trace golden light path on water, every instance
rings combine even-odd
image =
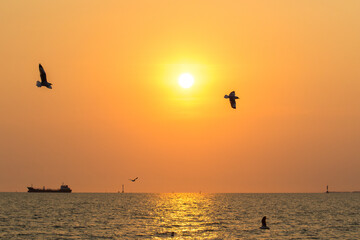
[[[157,225],[161,228],[163,233],[167,235],[173,231],[174,231],[174,237],[182,236],[182,238],[187,237],[191,238],[196,231],[196,236],[203,238],[212,238],[217,236],[216,231],[218,227],[218,223],[214,222],[212,218],[209,215],[211,207],[211,200],[209,197],[205,197],[201,194],[197,193],[181,193],[177,194],[161,194],[155,211],[156,211],[155,225]]]

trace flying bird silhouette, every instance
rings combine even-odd
[[[224,98],[229,98],[231,106],[233,109],[236,109],[236,99],[238,99],[240,98],[235,95],[235,91],[232,91],[229,95],[225,95]]]
[[[134,179],[128,179],[133,182],[134,182],[139,178],[137,177]]]
[[[50,89],[52,89],[52,83],[47,82],[47,79],[46,74],[41,64],[39,64],[39,68],[41,80],[41,82],[39,81],[36,82],[36,86],[39,87],[45,86],[46,87]]]

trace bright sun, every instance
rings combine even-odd
[[[189,88],[193,85],[194,81],[194,79],[192,75],[188,73],[184,73],[179,76],[178,81],[179,85],[183,88]]]

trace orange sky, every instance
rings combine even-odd
[[[57,187],[64,181],[76,192],[115,192],[124,184],[127,192],[310,192],[324,191],[327,184],[334,190],[360,190],[360,1],[312,1],[236,1],[187,0],[111,1],[90,0],[62,1],[22,1],[2,0],[0,4],[0,85],[0,191],[25,191],[27,185]],[[181,89],[177,83],[178,75],[187,71],[195,77],[195,85],[189,89]],[[38,63],[43,65],[53,89],[37,88],[35,84],[39,78]],[[235,111],[223,97],[233,89],[240,98]],[[131,184],[127,179],[137,177],[139,181]]]

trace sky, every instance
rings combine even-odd
[[[308,0],[298,1],[254,0],[139,0],[75,0],[54,1],[40,0],[1,0],[0,5],[0,112],[0,191],[27,191],[26,186],[57,188],[64,182],[76,192],[117,192],[124,183],[126,192],[238,192],[242,193],[267,192],[324,192],[328,184],[330,191],[352,191],[360,189],[360,1]],[[37,88],[35,83],[40,79],[38,63],[43,65],[53,89]],[[190,73],[194,78],[194,85],[186,90],[178,85],[178,76],[183,73]],[[237,109],[232,109],[224,95],[234,91],[240,98],[237,102]],[[140,177],[134,184],[127,179]]]

